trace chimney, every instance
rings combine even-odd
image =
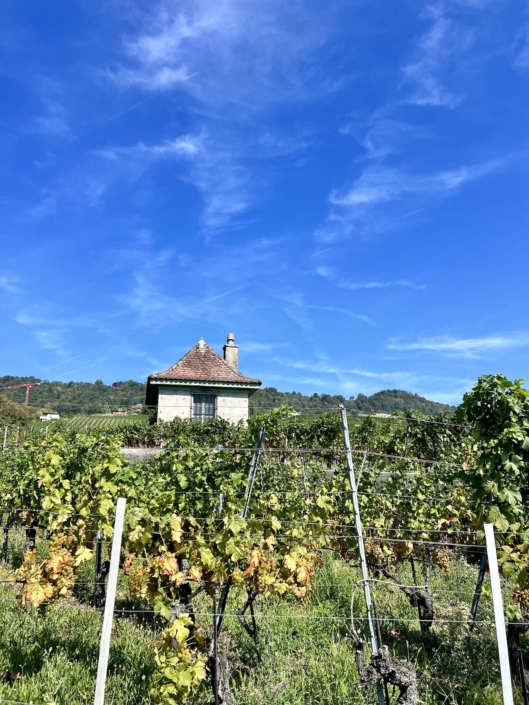
[[[238,371],[238,346],[234,342],[234,337],[233,333],[229,333],[227,337],[227,341],[223,348],[224,352],[224,359],[227,363],[233,370]]]

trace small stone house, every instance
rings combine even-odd
[[[146,405],[157,408],[157,421],[172,421],[175,417],[200,421],[206,421],[216,418],[225,419],[234,424],[248,419],[249,409],[249,397],[261,386],[261,381],[247,377],[238,371],[238,347],[234,341],[234,336],[230,333],[224,346],[224,359],[201,339],[193,348],[176,363],[164,372],[149,375],[147,380]]]

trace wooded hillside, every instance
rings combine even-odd
[[[0,387],[28,382],[41,382],[40,386],[32,387],[30,391],[30,406],[62,413],[85,414],[104,413],[143,402],[145,397],[145,384],[131,380],[116,382],[108,386],[98,379],[95,383],[83,382],[65,382],[41,380],[35,377],[19,377],[7,375],[0,378]],[[341,395],[317,394],[310,396],[295,392],[281,392],[271,386],[260,390],[251,397],[251,406],[257,409],[262,409],[276,407],[282,404],[287,404],[302,412],[315,412],[327,410],[343,402],[348,409],[365,413],[391,413],[397,411],[415,410],[427,414],[436,414],[451,407],[402,390],[384,390],[370,396],[360,395],[347,399]],[[23,404],[25,393],[25,388],[12,390],[4,390],[0,392],[10,399]]]

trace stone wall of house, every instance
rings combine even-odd
[[[229,390],[219,390],[217,401],[217,416],[227,420],[231,423],[236,424],[241,420],[248,421],[249,409],[248,392],[244,390],[227,389]]]
[[[158,421],[170,421],[177,417],[188,420],[192,415],[192,392],[213,394],[217,396],[217,416],[235,424],[242,420],[247,421],[249,413],[248,391],[235,389],[199,389],[193,390],[189,388],[167,387],[160,386],[158,398]]]
[[[170,387],[160,387],[158,398],[158,421],[162,421],[166,422],[171,421],[175,418],[189,419],[191,415],[191,393],[189,389]]]

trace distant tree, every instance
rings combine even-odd
[[[7,426],[25,426],[35,419],[36,415],[35,411],[14,402],[9,399],[4,395],[0,395],[0,427]]]

